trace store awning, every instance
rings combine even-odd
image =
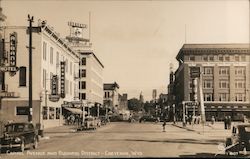
[[[68,110],[74,114],[82,114],[83,113],[82,110],[78,109],[79,108],[75,108],[63,107]],[[85,110],[85,115],[87,113]]]

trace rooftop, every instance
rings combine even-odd
[[[115,82],[113,83],[105,83],[103,88],[105,89],[103,90],[115,90],[113,89],[117,88],[119,89],[119,85]]]
[[[223,43],[225,44],[221,43],[223,44],[184,44],[182,48],[183,49],[250,49],[250,43]]]

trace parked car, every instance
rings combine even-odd
[[[245,149],[247,150],[245,151],[250,151],[250,124],[240,124],[233,126],[232,131],[232,135],[228,138],[226,140],[226,145],[225,152],[228,156],[230,153],[231,152],[236,153],[238,154]]]
[[[97,122],[96,118],[92,117],[86,117],[84,123],[85,130],[86,129],[96,129],[97,127]]]
[[[139,120],[139,122],[147,122],[145,121],[152,122],[158,122],[159,120],[159,119],[153,116],[145,115],[146,116],[142,116]]]
[[[101,125],[106,125],[109,121],[108,122],[108,117],[104,116],[100,116],[99,118],[101,121]]]
[[[17,148],[22,152],[28,147],[33,147],[35,150],[38,146],[38,135],[37,131],[34,127],[32,123],[11,123],[6,125],[5,126],[4,135],[0,140],[0,150],[10,150],[13,148]]]

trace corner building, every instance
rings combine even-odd
[[[33,32],[33,47],[33,61],[32,65],[33,69],[33,85],[32,90],[33,102],[32,100],[33,110],[32,121],[34,125],[40,124],[42,128],[53,127],[61,125],[64,123],[62,113],[62,105],[66,102],[73,102],[78,96],[78,82],[76,78],[79,68],[79,55],[74,52],[59,36],[53,29],[44,23],[36,27],[37,32]],[[9,35],[15,32],[17,36],[16,59],[16,65],[19,69],[13,77],[7,71],[5,74],[5,84],[8,92],[14,92],[19,95],[15,98],[3,98],[2,103],[2,111],[8,115],[7,119],[16,121],[17,122],[24,122],[28,121],[28,103],[29,93],[28,95],[29,83],[29,53],[27,47],[29,43],[29,35],[27,31],[27,27],[14,27],[8,26],[3,29],[5,41],[9,41]],[[52,100],[51,97],[52,90],[51,89],[51,80],[53,75],[57,75],[58,79],[58,83],[56,92],[60,97],[63,91],[65,93],[65,97],[61,97],[57,100]],[[62,82],[61,69],[62,67],[61,62],[65,62],[65,78]],[[6,51],[10,50],[8,43],[6,43]],[[8,59],[5,65],[8,65],[9,61]],[[65,82],[64,91],[62,86]]]
[[[179,63],[179,66],[175,73],[174,92],[176,105],[177,117],[181,118],[183,109],[182,104],[183,101],[194,101],[194,95],[192,90],[193,86],[192,80],[190,77],[190,67],[200,67],[202,74],[202,85],[205,109],[207,120],[210,120],[213,115],[218,120],[222,120],[226,116],[231,116],[233,120],[241,120],[245,114],[248,117],[250,117],[250,44],[184,44],[176,57]],[[192,115],[193,108],[189,106],[186,106],[188,113]]]

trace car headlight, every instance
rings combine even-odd
[[[22,140],[18,137],[16,137],[15,140],[16,143],[20,142]]]

